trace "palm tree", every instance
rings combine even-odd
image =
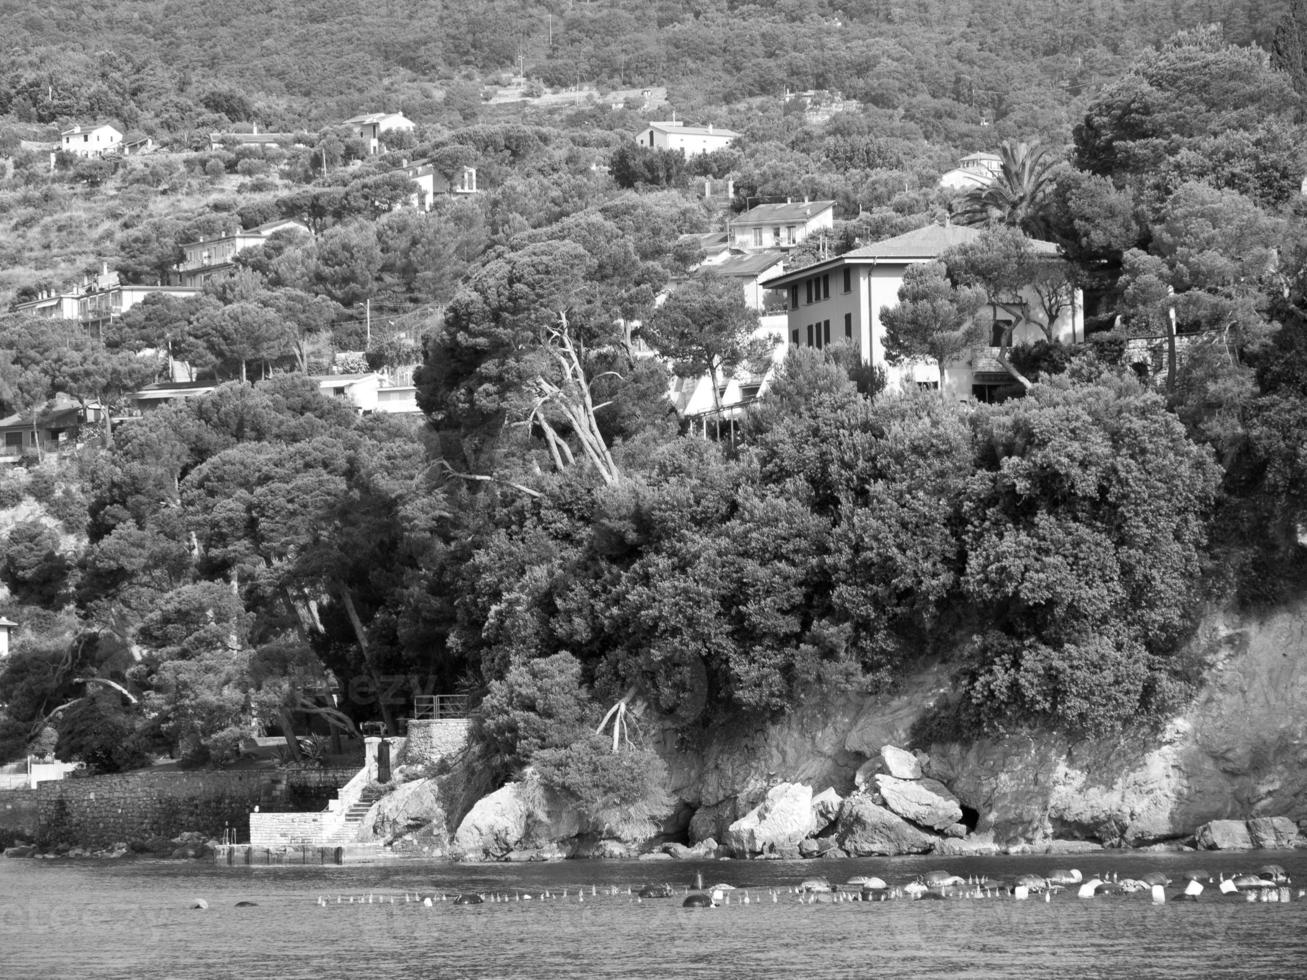
[[[954,217],[959,223],[969,225],[988,224],[1003,224],[1020,228],[1028,234],[1035,235],[1040,231],[1043,220],[1042,209],[1053,184],[1053,173],[1056,163],[1039,144],[1005,141],[999,146],[1000,168],[990,183],[969,189],[957,202]]]

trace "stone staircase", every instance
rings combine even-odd
[[[376,801],[384,794],[373,786],[368,786],[363,789],[358,799],[347,808],[345,812],[343,825],[339,831],[332,835],[328,843],[332,845],[339,845],[355,842],[362,823],[366,815]]]

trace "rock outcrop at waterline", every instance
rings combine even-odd
[[[832,786],[842,793],[860,790],[874,796],[889,779],[923,776],[942,784],[967,814],[967,842],[989,842],[998,847],[1042,844],[1064,838],[1108,846],[1133,846],[1190,841],[1199,827],[1213,820],[1288,817],[1290,823],[1307,820],[1307,609],[1306,603],[1263,619],[1243,621],[1213,614],[1204,624],[1194,652],[1209,663],[1206,681],[1189,708],[1158,732],[1075,740],[1046,733],[923,746],[927,752],[882,754],[882,746],[910,746],[910,733],[950,688],[941,668],[925,667],[887,697],[815,697],[778,721],[741,730],[709,724],[699,747],[688,750],[668,740],[665,753],[673,774],[673,792],[697,809],[689,825],[691,841],[710,835],[720,840],[731,823],[759,805],[776,782],[802,783],[817,789]]]
[[[1187,843],[1211,848],[1300,846],[1297,821],[1307,820],[1307,611],[1306,605],[1253,623],[1211,618],[1200,637],[1200,652],[1209,662],[1208,680],[1189,708],[1160,732],[1077,741],[1044,733],[908,749],[912,730],[949,689],[948,678],[938,666],[923,669],[887,697],[815,697],[776,721],[739,726],[709,722],[697,746],[670,732],[662,746],[679,812],[646,835],[607,836],[581,830],[556,801],[551,803],[525,780],[481,800],[453,831],[451,851],[470,859],[493,860],[578,856],[626,857],[644,851],[666,859],[716,855],[799,857],[925,853],[962,854],[1009,850]],[[513,802],[534,792],[532,809]]]

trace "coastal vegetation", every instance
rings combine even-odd
[[[0,671],[0,754],[15,758],[39,745],[114,771],[166,753],[194,764],[234,762],[254,733],[329,734],[400,718],[416,693],[468,693],[477,707],[471,736],[488,782],[530,768],[599,823],[656,813],[663,789],[656,734],[694,743],[716,722],[774,717],[826,689],[888,690],[926,659],[946,664],[954,680],[931,737],[1033,726],[1099,734],[1162,719],[1191,693],[1207,667],[1189,642],[1205,602],[1268,606],[1300,593],[1307,500],[1307,306],[1301,4],[1228,4],[1226,25],[1169,33],[1207,10],[1199,4],[871,4],[858,16],[817,5],[484,5],[475,13],[419,4],[414,21],[319,8],[274,56],[253,58],[239,42],[299,6],[210,5],[211,47],[203,59],[175,28],[168,60],[146,62],[137,49],[170,28],[141,1],[134,36],[92,4],[80,12],[112,53],[48,52],[49,24],[25,17],[7,43],[25,46],[1,76],[3,284],[20,300],[108,261],[126,281],[154,282],[180,260],[182,243],[286,217],[306,225],[240,254],[237,272],[192,299],[150,298],[100,332],[15,314],[0,316],[0,401],[27,414],[63,395],[110,409],[102,429],[71,462],[29,459],[1,475],[3,612],[22,626]],[[933,393],[893,393],[846,348],[794,349],[740,427],[686,433],[666,397],[672,376],[722,375],[761,356],[749,340],[756,313],[712,279],[682,283],[723,214],[703,198],[704,176],[734,180],[733,208],[767,197],[829,196],[842,214],[829,237],[794,251],[796,265],[955,215],[987,226],[983,239],[912,275],[890,325],[893,357],[945,357],[974,343],[965,314],[1030,278],[1029,237],[1056,242],[1063,256],[1045,284],[1052,303],[1079,286],[1092,301],[1084,344],[1003,345],[1016,385],[998,404],[953,403]],[[88,114],[112,116],[177,151],[109,161],[50,160],[18,144]],[[420,421],[358,415],[305,376],[345,365],[415,370]],[[671,108],[742,132],[729,152],[675,165],[631,152],[633,132]],[[495,104],[491,72],[523,72],[541,86],[652,87],[670,77],[668,103]],[[422,125],[375,155],[329,123],[357,110],[359,94],[406,111]],[[1006,141],[1003,191],[953,202],[938,177],[961,153]],[[212,393],[122,420],[128,392],[163,375],[175,358],[216,383]],[[452,173],[474,165],[487,192],[412,209],[402,163],[418,158]],[[208,149],[207,131],[252,124],[298,134],[277,150]],[[835,88],[859,104],[822,120],[795,109],[785,90]],[[1136,338],[1162,338],[1164,362],[1141,368],[1126,352]],[[945,9],[969,29],[934,30]]]

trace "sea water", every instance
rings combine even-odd
[[[1255,852],[1238,854],[1105,852],[1074,857],[912,858],[795,862],[570,862],[542,865],[462,865],[427,863],[332,867],[218,867],[198,862],[0,860],[0,976],[9,980],[72,978],[422,978],[820,977],[969,978],[1307,978],[1307,900],[1295,896],[1307,883],[1307,852]],[[792,889],[815,875],[837,884],[855,875],[877,875],[896,885],[933,870],[1001,878],[1074,867],[1091,876],[1135,877],[1160,869],[1175,879],[1165,904],[1154,905],[1148,893],[1080,899],[1072,887],[1045,902],[1041,896],[805,904]],[[1290,903],[1220,898],[1213,883],[1196,902],[1176,902],[1185,871],[1254,871],[1268,861],[1283,865],[1295,879]],[[683,909],[683,894],[700,876],[705,885],[730,884],[729,903],[708,909]],[[641,885],[671,883],[673,898],[639,900]],[[458,906],[448,899],[463,893],[482,893],[485,904]]]

